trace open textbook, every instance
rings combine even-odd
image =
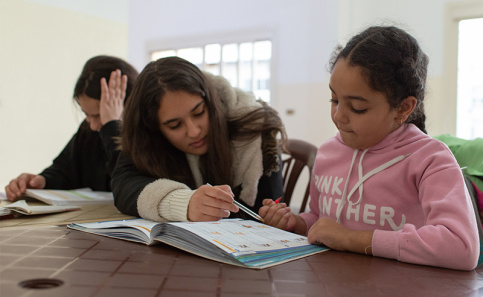
[[[80,206],[70,205],[30,205],[24,200],[19,200],[17,201],[0,207],[1,213],[0,211],[0,216],[3,216],[14,213],[18,213],[24,215],[35,215],[55,213],[76,210],[80,209]]]
[[[107,203],[113,201],[113,196],[112,192],[94,191],[87,188],[71,190],[61,190],[39,189],[27,189],[24,196],[34,198],[47,204],[54,205],[77,205],[99,203]]]
[[[161,242],[168,244],[193,254],[213,260],[233,265],[250,268],[261,269],[280,264],[321,252],[328,251],[327,247],[310,244],[305,237],[257,222],[249,220],[233,219],[225,219],[213,222],[170,222],[162,223],[141,219],[125,220],[78,224],[74,223],[67,226],[69,228],[95,234],[152,245]]]

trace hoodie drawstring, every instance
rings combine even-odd
[[[361,202],[363,190],[363,183],[372,176],[403,160],[411,154],[401,155],[381,165],[364,175],[362,171],[362,161],[365,154],[369,149],[364,150],[361,155],[359,162],[358,171],[359,179],[358,181],[351,190],[348,195],[346,195],[349,182],[349,178],[352,171],[354,162],[356,157],[359,150],[355,149],[351,163],[342,195],[341,200],[337,207],[336,214],[337,222],[340,223],[340,215],[345,204],[348,201],[350,205],[357,205]],[[355,203],[350,200],[351,197],[358,188],[359,190],[359,198]]]
[[[349,170],[344,187],[344,189],[342,195],[341,201],[338,205],[336,210],[336,214],[337,222],[340,223],[340,215],[343,207],[346,201],[346,197],[345,199],[347,193],[348,183],[349,178],[352,171],[354,162],[357,155],[358,151],[359,150],[355,149],[353,155],[353,156]]]

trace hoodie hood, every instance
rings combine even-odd
[[[395,150],[408,144],[417,141],[425,136],[418,133],[411,133],[415,136],[408,138],[407,135],[407,130],[419,129],[415,126],[411,124],[403,124],[403,125],[388,135],[380,142],[374,146],[364,150],[354,149],[352,159],[345,182],[341,201],[337,207],[336,214],[337,222],[340,222],[340,216],[345,204],[348,203],[352,206],[360,204],[363,196],[363,183],[371,177],[400,162],[412,154],[411,153],[399,155],[385,162],[383,162],[375,168],[364,174],[363,159],[367,152],[374,153],[383,153],[389,150]],[[348,187],[351,174],[353,170],[356,159],[360,152],[360,156],[357,168],[358,172],[358,180],[354,186],[349,190]],[[355,201],[353,201],[352,197],[357,190],[359,193],[359,198]],[[342,143],[341,133],[337,133],[337,139]]]
[[[427,138],[427,135],[422,133],[415,125],[411,124],[404,124],[389,134],[382,140],[379,143],[368,149],[371,153],[384,152],[387,150],[392,150],[400,148],[405,146],[411,143]],[[336,136],[337,140],[343,144],[343,142],[339,132],[337,132]],[[410,135],[410,137],[407,136]]]

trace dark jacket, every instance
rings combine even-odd
[[[140,174],[129,158],[123,154],[119,154],[119,158],[117,162],[112,181],[112,186],[115,198],[116,207],[124,214],[135,216],[139,216],[137,205],[137,200],[140,194],[148,184],[156,181],[157,179]],[[232,190],[235,195],[235,199],[257,213],[262,204],[263,199],[275,199],[283,195],[283,184],[282,169],[277,172],[272,172],[271,176],[263,175],[259,180],[256,200],[255,205],[251,207],[239,199],[237,199],[243,185],[238,185]],[[240,211],[241,217],[245,219],[253,219],[250,217],[245,217],[242,211]],[[237,214],[232,214],[234,218]],[[279,167],[282,168],[281,162]]]
[[[112,121],[107,123],[101,128],[100,132],[92,131],[89,127],[88,123],[84,120],[81,124],[78,130],[60,154],[54,160],[51,166],[43,170],[40,174],[46,178],[46,189],[67,189],[90,188],[95,191],[111,191],[110,182],[112,172],[119,153],[114,137],[120,136],[120,125],[119,121]]]

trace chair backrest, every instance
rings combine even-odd
[[[295,187],[302,171],[307,166],[310,176],[311,174],[317,151],[317,147],[310,143],[299,139],[288,139],[286,146],[286,151],[285,154],[289,155],[282,160],[283,166],[284,201],[288,206],[290,204]],[[310,186],[310,177],[304,194],[300,210],[300,213],[304,211],[308,201]]]

